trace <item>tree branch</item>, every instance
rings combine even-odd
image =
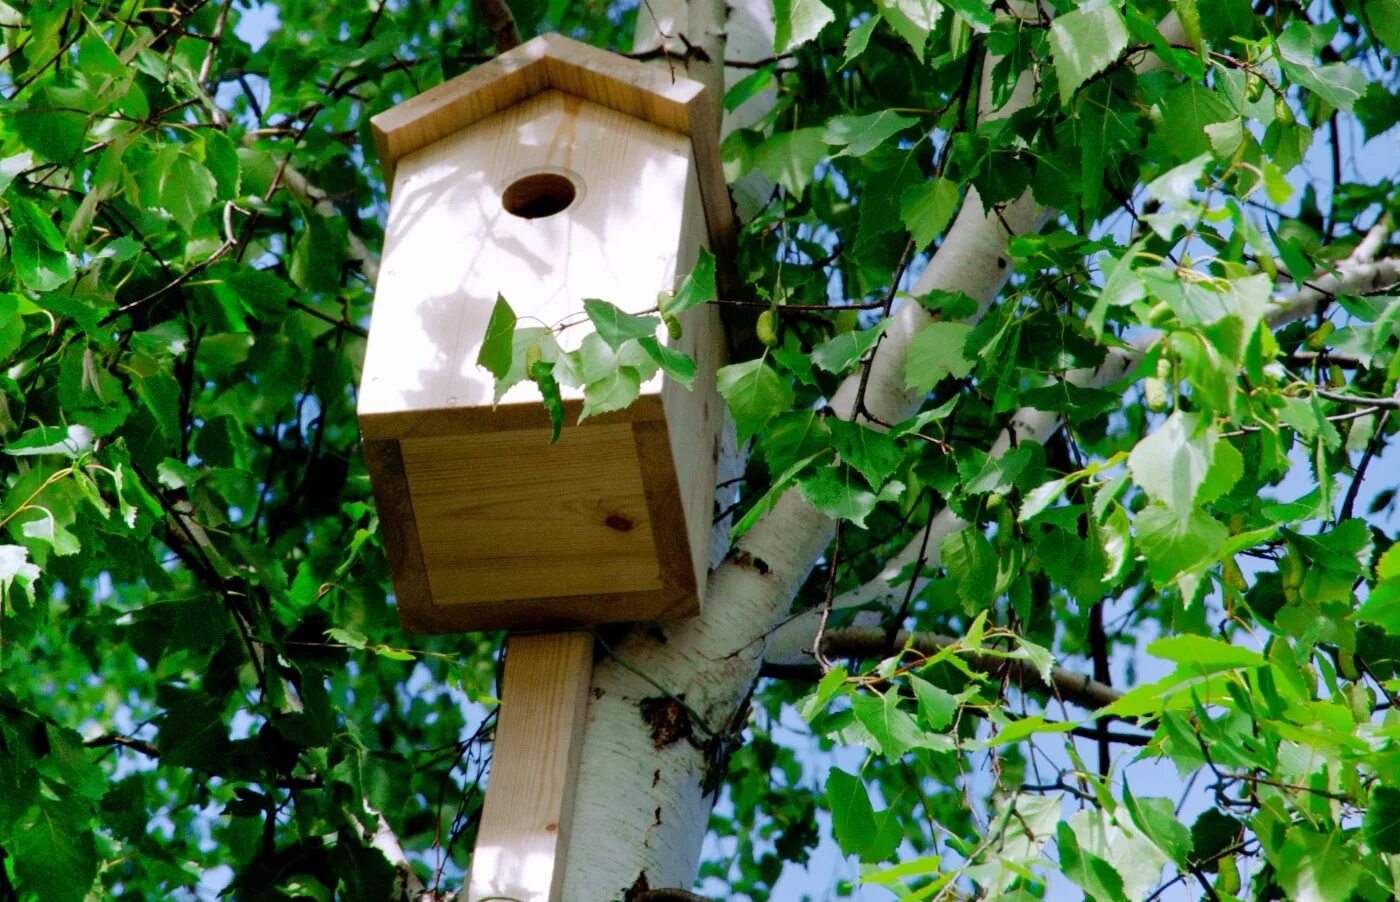
[[[1007,678],[1021,689],[1055,697],[1092,711],[1108,706],[1122,697],[1121,692],[1087,675],[1056,667],[1052,668],[1050,682],[1044,681],[1035,667],[1021,659],[1010,659],[994,655],[964,652],[959,655],[960,659],[972,669],[997,677]],[[871,627],[850,627],[827,632],[823,646],[826,653],[834,657],[886,657],[891,647],[888,634],[882,629]],[[962,640],[933,633],[912,633],[901,631],[896,634],[893,647],[897,649],[907,645],[926,657],[931,657],[951,647],[958,646]]]
[[[499,52],[505,52],[519,46],[522,42],[513,14],[505,0],[475,0],[475,5],[491,35],[494,44]]]

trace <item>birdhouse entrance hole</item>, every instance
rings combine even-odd
[[[568,208],[576,198],[578,192],[573,180],[564,175],[552,172],[540,172],[524,176],[515,180],[506,188],[502,198],[503,207],[509,213],[525,219],[536,219],[551,216]]]

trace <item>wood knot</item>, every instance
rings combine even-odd
[[[634,527],[633,521],[625,515],[614,513],[607,516],[604,521],[607,526],[617,531],[622,532],[631,531]]]

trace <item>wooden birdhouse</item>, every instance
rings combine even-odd
[[[709,304],[687,311],[675,347],[698,363],[693,391],[656,375],[629,409],[589,418],[551,445],[549,419],[534,382],[520,382],[494,404],[495,379],[476,362],[498,292],[521,318],[551,325],[582,316],[584,299],[600,298],[633,313],[656,307],[658,291],[675,289],[705,247],[720,249],[732,236],[732,213],[718,153],[713,102],[699,83],[561,37],[545,35],[375,117],[372,124],[391,200],[359,400],[359,419],[403,624],[411,632],[562,626],[687,616],[697,613],[709,562],[719,399],[713,385],[723,346],[717,318]],[[583,392],[564,386],[566,423],[577,421]]]

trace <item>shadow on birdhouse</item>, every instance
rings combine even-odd
[[[714,386],[723,344],[715,309],[705,304],[686,311],[670,347],[693,357],[697,371],[690,391],[657,371],[627,409],[593,414],[552,444],[552,421],[536,382],[516,380],[497,398],[497,380],[477,363],[499,294],[522,322],[549,327],[583,317],[585,299],[604,299],[626,314],[649,310],[691,270],[702,248],[722,249],[732,238],[732,211],[720,164],[712,102],[699,83],[556,36],[543,36],[373,118],[372,125],[391,200],[359,401],[359,418],[403,625],[412,633],[562,626],[689,616],[698,612],[709,562],[719,399]],[[561,397],[565,417],[576,421],[588,402],[583,390],[565,384]]]

